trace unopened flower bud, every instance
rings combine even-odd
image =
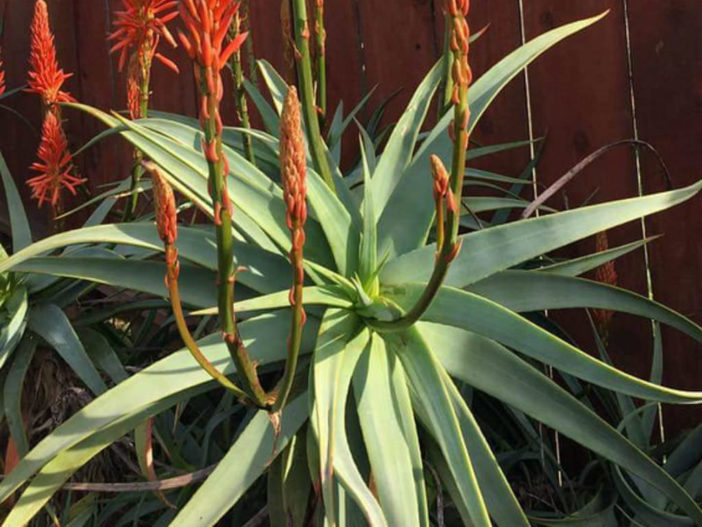
[[[159,236],[165,245],[173,245],[177,238],[177,214],[176,203],[173,191],[170,185],[166,179],[160,172],[154,163],[150,162],[144,162],[143,165],[146,171],[149,172],[152,178],[155,204],[157,227]]]

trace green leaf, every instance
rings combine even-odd
[[[265,83],[268,88],[276,110],[279,116],[282,112],[283,104],[288,91],[288,86],[286,82],[269,62],[260,58],[256,63]]]
[[[303,305],[318,305],[330,307],[345,308],[350,308],[353,304],[344,293],[342,288],[335,286],[308,286],[303,288]],[[279,292],[240,301],[235,304],[235,309],[237,313],[241,313],[284,308],[290,307],[290,295],[289,290],[279,291]],[[194,312],[193,315],[201,316],[204,315],[215,315],[219,312],[217,306]]]
[[[3,397],[4,411],[9,431],[20,458],[25,456],[29,450],[29,445],[24,422],[22,408],[22,397],[26,375],[36,350],[37,343],[34,338],[30,337],[22,340],[18,348],[3,387]]]
[[[383,336],[389,348],[398,356],[404,367],[414,397],[421,408],[421,413],[426,416],[430,431],[438,443],[456,481],[462,501],[468,512],[475,527],[487,527],[491,525],[486,505],[475,474],[472,462],[466,447],[453,406],[442,377],[442,368],[415,327],[399,334],[390,334]]]
[[[23,272],[47,274],[54,276],[69,277],[108,285],[122,289],[129,289],[165,298],[169,296],[164,281],[167,269],[166,264],[162,262],[150,262],[122,259],[54,257],[52,258],[34,258],[18,265],[16,269]],[[210,306],[216,303],[216,272],[191,266],[182,266],[178,281],[183,304],[200,308]]]
[[[370,335],[367,329],[357,332],[358,319],[344,310],[329,309],[325,314],[321,327],[311,369],[314,389],[314,398],[311,402],[311,421],[319,449],[319,474],[326,515],[331,526],[342,525],[342,517],[336,518],[337,501],[335,497],[334,480],[338,479],[360,507],[370,525],[379,527],[387,525],[383,512],[362,477],[350,451],[345,428],[346,401],[354,369],[362,352],[369,342]]]
[[[492,301],[469,292],[445,287],[440,290],[433,303],[422,319],[471,331],[499,342],[524,354],[591,383],[622,393],[643,399],[680,404],[702,403],[702,392],[688,392],[655,385],[632,376],[597,360],[519,315]],[[412,305],[424,289],[424,285],[409,285],[394,288],[390,298],[404,308]]]
[[[308,170],[308,198],[310,205],[310,216],[318,221],[333,252],[336,264],[342,275],[355,270],[357,256],[355,248],[358,244],[359,234],[352,222],[350,215],[344,206],[321,178],[312,170]],[[243,210],[281,246],[287,247],[288,243],[275,233],[284,227],[285,204],[282,199],[282,190],[274,184],[261,172],[244,158],[225,147],[225,152],[229,161],[231,171],[237,181],[245,181],[259,192],[265,191],[269,209],[273,207],[277,217],[274,221],[281,221],[280,226],[273,229],[269,221],[264,223],[259,220],[262,211],[257,211],[250,203],[236,203]],[[140,121],[145,127],[160,132],[185,145],[199,144],[202,133],[199,129],[189,127],[183,124],[160,120],[146,120]],[[313,228],[308,235],[313,237],[309,240],[314,244],[315,224],[309,224]],[[241,192],[242,188],[234,188],[232,192]],[[237,197],[233,195],[232,199],[237,202]],[[289,237],[286,231],[285,238]]]
[[[282,415],[280,433],[277,438],[268,411],[259,411],[239,436],[215,470],[180,511],[171,524],[175,526],[214,526],[268,467],[270,463],[288,443],[307,418],[307,393],[297,397],[287,405]]]
[[[306,444],[306,426],[294,437],[290,441],[288,445],[272,464],[267,475],[267,492],[270,527],[306,527],[305,525],[311,488],[311,482],[307,465]]]
[[[418,329],[438,356],[441,363],[451,375],[521,411],[637,475],[665,493],[698,522],[702,522],[702,511],[676,481],[658,465],[601,418],[543,374],[494,341],[466,331],[437,324],[419,323]]]
[[[279,118],[275,111],[265,99],[265,98],[257,86],[247,79],[244,79],[244,87],[247,93],[253,102],[262,118],[265,127],[269,133],[274,134],[279,131]]]
[[[124,432],[116,431],[113,441],[136,426],[144,419],[158,413],[157,403],[173,398],[165,408],[191,397],[190,389],[208,390],[218,387],[207,373],[201,369],[186,349],[168,356],[129,378],[86,406],[41,441],[18,465],[15,469],[0,482],[0,502],[4,500],[38,471],[61,452],[67,450],[113,424],[124,421]],[[290,325],[289,313],[277,312],[250,319],[240,324],[242,337],[251,357],[262,365],[281,360],[285,357],[286,343]],[[228,351],[219,334],[215,334],[199,342],[199,346],[214,366],[227,375],[233,375],[235,369]],[[311,344],[307,338],[302,347],[303,352],[309,352]],[[310,318],[307,324],[315,324],[314,319]]]
[[[361,427],[379,499],[389,525],[416,526],[429,526],[421,458],[417,459],[419,443],[412,415],[412,409],[406,385],[406,378],[397,358],[387,352],[384,341],[374,333],[370,346],[365,349],[354,374],[353,381]]]
[[[116,385],[128,378],[128,374],[116,353],[112,348],[106,338],[101,334],[90,328],[83,328],[78,330],[78,334],[81,341],[101,370],[105,372]]]
[[[94,243],[120,244],[144,248],[158,252],[163,252],[163,245],[159,237],[154,223],[130,223],[126,224],[102,225],[69,231],[52,236],[35,243],[7,259],[0,262],[0,273],[7,271],[33,257],[69,246]],[[288,270],[290,265],[280,256],[247,243],[235,242],[235,251],[236,265],[247,268],[245,272],[239,273],[237,280],[248,287],[263,293],[278,291],[289,285]],[[216,270],[216,244],[214,228],[201,228],[179,227],[179,234],[177,244],[181,260],[187,260],[212,270]]]
[[[374,204],[371,174],[365,147],[363,141],[360,141],[360,147],[362,158],[364,184],[363,215],[363,231],[360,244],[359,267],[359,274],[363,284],[367,291],[371,289],[372,278],[375,278],[377,267],[377,228]]]
[[[395,167],[395,171],[403,170],[400,181],[388,202],[379,225],[380,252],[390,251],[392,256],[400,255],[421,247],[425,242],[434,217],[434,204],[432,198],[429,156],[433,154],[437,155],[446,163],[451,157],[452,143],[446,132],[454,113],[450,110],[443,117],[422,144],[408,167],[400,166]],[[499,62],[478,79],[470,88],[469,101],[471,113],[470,130],[472,130],[498,93],[521,71],[540,55],[558,42],[600,20],[604,14],[556,28],[530,41],[510,54]]]
[[[549,252],[596,233],[657,212],[668,209],[693,197],[702,189],[702,181],[685,188],[652,195],[581,208],[499,226],[475,232],[462,236],[462,249],[452,264],[445,283],[450,286],[464,287],[513,266]],[[381,283],[386,284],[400,284],[404,282],[427,281],[433,268],[436,245],[432,244],[406,254],[388,262],[381,272]]]
[[[681,516],[664,511],[655,507],[639,496],[626,479],[620,468],[615,466],[613,469],[613,477],[616,488],[623,499],[634,512],[637,522],[643,522],[648,527],[693,527],[696,525],[692,518]],[[700,525],[699,519],[697,525]]]
[[[410,164],[419,132],[426,116],[434,94],[441,80],[442,72],[442,61],[438,61],[427,75],[417,89],[394,129],[380,158],[372,180],[375,210],[375,217],[380,218],[390,198],[401,179],[405,168]]]
[[[17,252],[32,243],[32,238],[31,231],[26,213],[19,193],[3,157],[0,152],[0,177],[4,186],[10,222],[12,242],[13,242],[13,252]]]
[[[634,242],[600,252],[587,255],[582,257],[564,261],[542,267],[537,270],[541,271],[566,276],[579,276],[597,268],[606,263],[612,261],[633,251],[660,237],[661,236],[653,236],[645,239]]]
[[[34,307],[31,312],[28,324],[29,329],[44,339],[49,345],[53,347],[76,374],[96,396],[103,393],[108,389],[77,336],[68,319],[61,309],[52,304],[45,304]]]
[[[3,523],[3,527],[23,527],[48,503],[51,498],[78,469],[120,437],[126,434],[140,422],[151,415],[159,413],[176,404],[183,399],[197,395],[198,391],[192,389],[159,401],[126,418],[119,419],[107,427],[96,431],[90,437],[76,445],[60,452],[45,465],[39,471],[25,490]],[[27,458],[20,461],[21,465]]]
[[[6,319],[0,328],[0,369],[4,365],[23,336],[26,325],[26,320],[28,309],[28,301],[27,292],[25,287],[18,287],[9,298],[4,303],[1,308],[5,312],[4,316]]]
[[[471,292],[491,300],[513,311],[520,312],[577,308],[596,308],[629,313],[665,323],[687,334],[699,342],[702,342],[702,328],[689,319],[661,304],[635,293],[599,282],[567,276],[560,276],[545,272],[523,271],[504,271],[473,284],[466,289]]]
[[[506,527],[529,527],[529,523],[522,509],[479,426],[464,399],[447,373],[444,372],[444,380],[454,407],[465,442],[468,447],[480,488],[485,498],[486,504],[491,515],[498,525]]]

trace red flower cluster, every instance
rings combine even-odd
[[[124,10],[117,12],[114,24],[117,29],[110,35],[109,39],[117,42],[109,52],[120,52],[118,67],[121,72],[127,61],[129,49],[135,48],[140,57],[140,61],[145,64],[155,58],[178,74],[178,68],[175,63],[157,51],[161,37],[174,47],[177,43],[165,25],[179,15],[175,9],[178,4],[177,0],[123,0]]]
[[[69,93],[61,90],[63,83],[73,74],[67,74],[59,67],[56,55],[56,50],[54,42],[54,37],[50,29],[48,11],[45,0],[36,0],[34,16],[31,26],[31,45],[30,64],[31,68],[28,81],[29,87],[28,91],[40,95],[44,104],[50,107],[59,102],[71,102],[75,100]]]
[[[28,184],[32,190],[32,198],[38,199],[40,208],[44,201],[48,201],[54,206],[58,203],[60,191],[63,186],[75,195],[77,186],[86,181],[85,179],[80,179],[70,174],[72,167],[72,158],[68,148],[67,141],[58,117],[52,112],[47,112],[42,131],[42,137],[38,152],[39,161],[32,164],[31,169],[41,174],[28,180]]]
[[[216,94],[220,100],[223,92],[221,79],[219,73],[226,65],[232,54],[238,51],[247,37],[247,33],[240,33],[224,47],[224,42],[240,3],[230,0],[182,0],[180,4],[180,13],[188,34],[179,31],[178,36],[190,58],[207,71],[205,81],[210,94]],[[196,67],[196,76],[201,75]]]

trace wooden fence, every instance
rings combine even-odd
[[[702,177],[702,5],[699,0],[472,0],[471,25],[476,29],[490,23],[489,31],[474,45],[471,60],[478,75],[521,43],[559,25],[609,10],[607,18],[555,48],[529,68],[528,77],[520,76],[500,95],[478,126],[477,141],[489,144],[547,135],[546,147],[536,173],[540,187],[550,184],[587,154],[608,143],[637,136],[653,144],[664,156],[676,186],[687,185]],[[403,89],[388,108],[388,120],[398,115],[416,85],[436,59],[442,44],[441,0],[327,0],[329,84],[332,105],[343,99],[349,109],[371,88],[377,85],[370,109],[398,89]],[[75,74],[67,86],[80,101],[105,109],[124,108],[124,76],[118,73],[105,38],[110,29],[111,12],[121,0],[48,0],[62,66]],[[702,323],[701,261],[702,204],[700,198],[646,221],[646,234],[665,234],[649,247],[651,288],[657,299]],[[632,151],[622,147],[599,160],[550,203],[557,208],[582,203],[596,190],[595,202],[628,197],[663,190],[666,185],[654,158],[643,154],[639,171]],[[0,0],[0,13],[4,27],[0,41],[10,88],[25,82],[32,0]],[[610,344],[616,364],[639,376],[648,376],[652,346],[650,324],[619,313],[614,318]],[[701,346],[678,332],[664,328],[665,382],[681,388],[699,389],[702,376]],[[157,66],[153,87],[155,108],[195,116],[195,93],[190,70],[181,49],[171,53],[185,74],[177,76]],[[27,177],[38,139],[35,132],[13,114],[0,109],[0,147],[18,182]],[[283,66],[283,43],[279,25],[279,0],[251,0],[251,25],[257,56],[266,58],[279,68]],[[113,139],[81,156],[80,170],[91,178],[91,186],[124,177],[123,146]],[[617,264],[620,285],[647,295],[647,275],[643,251],[623,257]],[[483,167],[508,175],[518,175],[529,160],[528,148],[491,158]],[[84,115],[70,114],[69,131],[72,144],[77,146],[100,131],[100,126]],[[583,314],[566,313],[554,315],[577,339],[594,350]],[[701,412],[687,408],[665,408],[666,423],[675,430],[699,423]],[[6,103],[23,115],[37,128],[40,111],[35,98],[22,93]],[[642,224],[635,222],[608,233],[612,246],[641,238]],[[594,243],[590,240],[575,245],[566,254],[575,255],[593,251]],[[231,103],[227,110],[228,122],[233,122]]]

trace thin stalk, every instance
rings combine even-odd
[[[446,2],[451,9],[446,9],[451,19],[447,21],[451,29],[450,48],[452,59],[451,71],[453,86],[451,101],[454,107],[454,118],[449,131],[454,144],[451,173],[447,191],[442,193],[447,205],[445,225],[438,227],[438,231],[443,239],[443,243],[437,246],[437,254],[432,275],[420,298],[406,314],[393,321],[384,321],[374,320],[368,323],[375,329],[382,332],[399,331],[407,329],[417,322],[430,306],[438,293],[450,268],[451,263],[460,251],[460,244],[458,239],[461,211],[456,202],[461,200],[469,138],[468,126],[470,115],[468,100],[469,87],[472,80],[472,74],[468,61],[469,42],[470,34],[465,18],[467,11],[467,0]],[[443,205],[437,198],[437,218],[441,220]]]
[[[272,412],[278,412],[284,408],[290,394],[293,384],[300,352],[304,326],[306,319],[303,303],[304,274],[302,257],[297,258],[295,255],[291,254],[294,280],[294,284],[291,293],[292,314],[291,327],[291,331],[288,343],[288,356],[285,365],[283,377],[276,391],[276,400],[272,408]]]
[[[166,255],[166,261],[169,262],[166,281],[168,288],[172,308],[177,327],[180,334],[181,338],[195,360],[211,377],[224,387],[231,391],[234,395],[241,399],[247,399],[247,394],[233,383],[212,364],[203,354],[190,332],[182,309],[182,303],[179,291],[178,280],[178,268],[177,251],[175,247],[167,244],[165,247]]]
[[[247,130],[251,130],[251,125],[245,88],[244,87],[244,77],[241,48],[232,55],[230,61],[230,65],[234,87],[235,101],[237,116],[242,127]],[[243,132],[242,137],[245,156],[251,164],[256,165],[256,160],[253,145],[253,137],[249,134]],[[241,31],[241,19],[238,12],[230,29],[230,35],[233,40]],[[250,41],[250,36],[246,41]]]
[[[218,262],[218,298],[219,318],[225,341],[244,384],[244,389],[255,404],[261,407],[267,407],[269,403],[256,372],[256,367],[249,357],[238,330],[234,309],[234,293],[235,279],[232,211],[232,207],[226,186],[227,174],[221,134],[221,124],[219,120],[219,105],[217,94],[209,90],[215,83],[206,81],[219,74],[210,67],[201,67],[201,92],[208,112],[203,115],[203,123],[209,173],[209,181],[215,212],[215,221]]]
[[[439,110],[438,117],[441,118],[449,107],[451,103],[454,87],[454,83],[451,70],[452,62],[452,53],[450,48],[451,30],[452,19],[450,13],[446,12],[444,17],[445,19],[444,46],[443,53],[444,58],[443,87],[443,95],[439,103]]]
[[[326,33],[324,19],[324,14],[325,4],[324,0],[316,0],[315,13],[315,33],[316,55],[316,65],[317,77],[316,81],[317,103],[321,121],[324,122],[327,111],[327,86],[326,63]]]
[[[283,106],[280,123],[280,155],[281,177],[286,208],[286,223],[291,234],[291,248],[289,254],[292,271],[292,284],[289,300],[292,310],[291,330],[288,342],[288,354],[282,379],[275,389],[276,400],[272,409],[273,413],[281,411],[287,402],[295,377],[306,316],[303,305],[304,269],[304,253],[305,235],[304,226],[307,218],[306,157],[305,144],[301,121],[301,114],[297,91],[294,87],[290,87]]]
[[[143,119],[148,116],[150,93],[151,61],[145,58],[149,56],[150,51],[146,50],[140,53],[139,66],[139,101],[138,116],[131,116]],[[139,196],[138,188],[143,172],[142,163],[144,159],[143,153],[138,149],[134,149],[133,158],[132,176],[130,190],[130,195],[123,216],[123,221],[127,222],[132,220],[136,212]]]
[[[326,153],[321,133],[314,90],[314,82],[309,40],[311,35],[308,21],[306,0],[293,0],[293,17],[296,49],[295,56],[297,66],[298,80],[302,97],[302,108],[312,156],[314,164],[316,170],[332,191],[336,192],[335,186]]]
[[[250,9],[249,0],[243,0],[240,9],[241,12],[242,30],[244,32],[248,31],[248,36],[244,44],[249,72],[249,79],[254,85],[258,85],[258,74],[255,56],[254,43],[251,32],[250,13]]]

